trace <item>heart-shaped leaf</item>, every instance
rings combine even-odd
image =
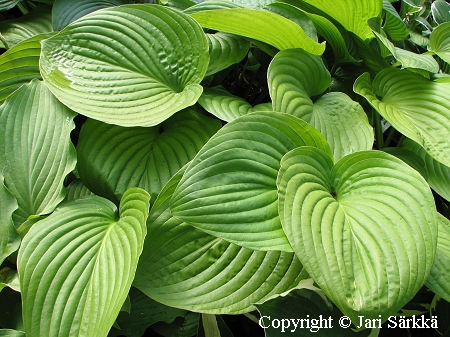
[[[450,303],[450,285],[448,281],[450,276],[450,221],[439,213],[438,215],[438,235],[436,255],[433,266],[430,272],[430,274],[426,282],[427,287]]]
[[[213,235],[250,249],[292,251],[284,233],[278,216],[276,180],[282,156],[295,147],[306,145],[315,146],[330,154],[329,145],[321,134],[307,123],[291,115],[273,112],[255,112],[241,117],[227,124],[212,137],[191,162],[177,188],[171,202],[171,210],[175,217]]]
[[[76,154],[70,139],[70,133],[74,126],[73,119],[75,114],[56,99],[42,81],[34,80],[29,84],[23,85],[6,99],[5,103],[0,108],[0,170],[5,178],[5,184],[16,198],[19,207],[12,217],[17,227],[31,215],[42,215],[50,213],[64,198],[65,191],[63,184],[65,177],[74,169],[76,162]]]
[[[450,65],[450,22],[442,24],[435,28],[430,36],[429,45],[429,49],[434,52],[442,59]]]
[[[173,217],[169,207],[170,199],[184,171],[179,171],[163,189],[155,202],[148,219],[148,232],[133,285],[157,301],[167,305],[205,313],[224,314],[236,314],[255,310],[253,303],[262,301],[275,294],[281,293],[295,286],[307,276],[297,258],[293,253],[274,251],[269,252],[255,251],[238,246],[210,235]]]
[[[369,74],[365,73],[358,78],[354,85],[354,91],[361,95],[397,130],[423,147],[433,158],[450,167],[450,99],[448,93],[450,89],[450,83],[440,83],[431,81],[418,74],[406,70],[387,68],[379,73],[371,83]]]
[[[427,183],[419,173],[396,157],[380,151],[362,151],[344,157],[334,166],[330,156],[314,147],[302,147],[289,152],[283,157],[277,183],[279,191],[279,211],[284,230],[296,254],[304,265],[306,270],[325,293],[355,325],[359,325],[359,316],[366,318],[379,318],[383,321],[395,313],[412,298],[425,282],[433,263],[437,239],[437,217],[433,196]]]
[[[20,243],[20,237],[15,228],[12,220],[12,216],[13,212],[17,209],[17,202],[13,195],[7,189],[4,184],[4,178],[0,170],[0,201],[1,199],[0,208],[0,266],[5,259],[12,253],[16,251],[19,247]]]
[[[262,42],[266,43],[280,50],[295,48],[301,48],[310,53],[317,55],[321,55],[325,49],[325,44],[320,44],[309,37],[299,25],[280,15],[264,10],[255,10],[244,8],[228,8],[230,9],[208,10],[192,13],[191,16],[204,27],[247,37]]]
[[[189,16],[177,10],[157,5],[141,4],[120,6],[101,10],[91,13],[72,23],[57,35],[42,42],[42,53],[40,61],[41,74],[49,87],[58,99],[73,110],[92,118],[108,123],[125,126],[153,126],[160,123],[178,111],[195,103],[202,92],[202,88],[199,84],[206,72],[209,58],[207,40],[200,26]]]
[[[331,76],[320,58],[298,49],[292,49],[279,52],[272,61],[268,69],[268,77],[269,91],[272,101],[274,110],[292,114],[304,120],[313,126],[324,135],[331,147],[336,160],[350,153],[371,149],[373,142],[373,130],[364,111],[360,105],[352,100],[346,94],[334,92],[325,94],[314,103],[310,97],[323,93],[329,86],[331,82]]]
[[[149,195],[141,189],[133,188],[126,191],[122,198],[118,215],[116,206],[106,199],[95,196],[88,196],[63,204],[50,216],[34,224],[23,240],[18,257],[18,267],[22,296],[24,324],[26,335],[30,337],[63,336],[106,336],[114,322],[127,295],[133,279],[138,259],[141,252],[146,231],[145,223],[147,218],[149,205]]]
[[[84,124],[80,133],[77,149],[78,157],[78,171],[81,178],[86,187],[96,194],[118,203],[123,193],[127,188],[137,186],[147,190],[153,198],[157,196],[164,184],[184,165],[191,160],[202,147],[221,126],[220,121],[206,117],[190,109],[186,109],[176,114],[159,126],[147,128],[139,127],[123,127],[104,123],[94,120],[89,120]]]

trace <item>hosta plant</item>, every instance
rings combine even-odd
[[[279,336],[288,331],[301,337],[319,332],[331,336],[377,336],[382,328],[409,328],[409,335],[418,335],[412,320],[427,322],[431,333],[450,333],[444,316],[449,314],[450,285],[450,5],[444,0],[334,0],[244,0],[170,1],[88,0],[0,1],[0,262],[1,336],[143,336],[151,333],[166,336],[227,336],[240,333],[234,322],[261,335]],[[317,317],[328,319],[328,326],[314,325]],[[297,326],[300,318],[309,325]]]

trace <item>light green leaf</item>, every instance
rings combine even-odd
[[[409,34],[408,29],[396,10],[391,4],[388,0],[383,0],[383,7],[385,14],[384,26],[383,27],[384,29],[389,35],[392,40],[397,41],[404,40]]]
[[[441,59],[450,64],[450,22],[447,22],[436,27],[433,31],[430,36],[429,45],[429,49],[437,54]]]
[[[233,8],[240,8],[245,7],[227,0],[209,0],[207,1],[199,2],[199,3],[193,6],[188,8],[183,11],[187,14],[190,14],[201,11],[209,10],[213,10]]]
[[[275,0],[229,0],[233,3],[243,6],[247,8],[251,8],[260,9],[264,8],[266,6],[275,2]]]
[[[358,78],[354,85],[355,92],[363,96],[394,128],[423,147],[431,156],[445,165],[450,167],[450,99],[448,94],[450,90],[450,83],[446,82],[441,83],[433,82],[420,75],[404,70],[388,68],[379,73],[371,84],[369,74],[365,73]]]
[[[0,56],[0,102],[22,85],[22,84],[27,83],[33,79],[41,79],[39,68],[39,59],[41,48],[40,41],[45,38],[49,38],[50,34],[41,34],[21,42],[10,49]]]
[[[412,167],[417,171],[427,180],[428,178],[428,172],[423,159],[419,155],[419,154],[408,149],[402,147],[396,146],[398,147],[393,147],[383,148],[382,151],[386,152],[400,159]],[[425,150],[421,149],[425,152],[426,154]],[[416,145],[419,147],[421,146]]]
[[[74,169],[76,162],[76,154],[70,139],[70,133],[74,126],[73,119],[75,114],[57,100],[48,89],[42,81],[34,80],[29,84],[23,85],[6,99],[5,103],[0,108],[0,158],[0,167],[5,179],[5,184],[17,200],[19,208],[13,215],[13,219],[17,227],[31,215],[44,215],[50,213],[64,198],[65,192],[63,184],[66,175]]]
[[[450,303],[450,283],[448,282],[450,275],[450,221],[439,213],[438,216],[438,235],[436,255],[432,269],[426,283],[427,287]]]
[[[198,102],[205,110],[224,121],[229,122],[248,113],[252,107],[247,101],[242,98],[235,96],[230,93],[222,86],[219,86],[211,88],[204,88],[204,91]]]
[[[133,284],[150,297],[166,305],[204,313],[219,314],[236,314],[255,310],[253,303],[264,300],[273,295],[281,293],[295,286],[307,276],[295,255],[291,253],[274,251],[266,252],[247,249],[212,236],[173,217],[169,207],[170,199],[183,174],[183,169],[173,177],[163,189],[152,207],[147,223],[148,233]]]
[[[374,33],[379,41],[389,50],[391,54],[395,59],[401,63],[403,68],[411,68],[422,69],[434,73],[439,73],[439,65],[432,55],[426,54],[419,54],[406,50],[394,46],[394,45],[391,41],[379,33],[378,34],[375,30]]]
[[[5,268],[0,269],[0,292],[4,287],[8,287],[13,290],[17,292],[20,292],[20,285],[17,270],[14,270],[8,267],[3,267]]]
[[[0,0],[0,11],[5,11],[10,9],[17,5],[16,4],[23,0]]]
[[[124,0],[79,0],[75,1],[71,0],[55,0],[52,9],[52,26],[55,31],[59,31],[66,27],[67,25],[76,20],[96,10],[125,4],[130,3],[130,1]]]
[[[6,258],[11,254],[16,251],[19,247],[21,239],[14,226],[12,219],[12,215],[18,207],[16,199],[4,185],[4,178],[0,169],[0,201],[1,199],[0,208],[0,266]]]
[[[308,273],[337,307],[358,326],[360,315],[367,319],[380,318],[382,322],[393,315],[415,295],[425,282],[434,260],[437,238],[437,218],[433,196],[426,182],[420,174],[402,161],[386,153],[378,151],[363,151],[346,156],[335,165],[329,155],[313,147],[301,147],[286,154],[282,160],[277,182],[279,191],[279,211],[284,230],[296,254],[304,265]]]
[[[435,160],[419,145],[413,141],[406,138],[401,142],[401,147],[409,150],[417,154],[423,161],[422,166],[428,174],[426,178],[431,188],[448,201],[450,201],[450,168]],[[420,170],[420,168],[416,166],[413,166],[415,169]]]
[[[4,40],[8,44],[3,48],[9,49],[20,42],[40,34],[52,32],[51,17],[51,7],[47,6],[38,6],[37,8],[27,14],[14,19],[6,20],[0,22],[0,34],[2,37],[0,44],[4,44]]]
[[[25,332],[21,331],[14,330],[8,329],[0,329],[0,337],[26,337]]]
[[[292,251],[282,229],[277,209],[277,201],[276,178],[282,156],[295,147],[306,145],[315,146],[331,154],[329,147],[324,137],[310,125],[294,116],[275,112],[257,112],[245,115],[229,123],[216,133],[200,151],[189,165],[171,201],[171,210],[175,217],[213,235],[250,249]]]
[[[323,93],[329,86],[331,82],[331,76],[323,63],[322,59],[298,49],[293,49],[279,52],[272,61],[268,69],[268,78],[269,92],[272,99],[274,110],[291,114],[302,119],[312,125],[324,135],[330,145],[336,160],[350,153],[371,149],[373,142],[373,130],[364,111],[360,105],[341,92],[327,93],[314,103],[310,97]]]
[[[77,179],[73,181],[66,187],[66,195],[65,200],[67,201],[76,199],[80,197],[93,194],[83,183],[80,179]]]
[[[341,24],[345,28],[349,31],[352,32],[364,40],[373,37],[372,32],[367,23],[369,19],[379,16],[382,10],[383,6],[382,0],[367,0],[363,1],[343,0],[330,1],[324,0],[302,0],[305,2],[311,4],[330,16]]]
[[[78,156],[78,171],[81,179],[88,189],[96,194],[107,198],[117,204],[125,190],[130,187],[137,186],[147,190],[154,200],[166,182],[184,165],[191,160],[216,131],[220,129],[221,125],[220,121],[206,117],[190,109],[186,109],[176,114],[159,126],[149,128],[135,127],[121,127],[89,119],[82,127],[77,148]]]
[[[434,21],[438,24],[442,24],[445,23],[450,22],[450,4],[445,1],[434,1],[431,5],[431,10],[433,17]]]
[[[206,75],[206,76],[214,74],[232,65],[240,62],[247,54],[249,50],[250,44],[248,41],[241,37],[235,35],[218,32],[214,34],[207,34],[210,57],[210,61]]]
[[[18,255],[18,266],[22,295],[24,325],[27,337],[66,336],[107,336],[125,300],[131,285],[146,233],[145,222],[147,218],[149,205],[149,195],[141,189],[133,188],[126,191],[122,198],[118,215],[116,206],[106,199],[95,196],[87,196],[61,205],[52,215],[34,224],[24,239]]]
[[[120,6],[101,10],[91,13],[72,23],[57,35],[42,42],[42,53],[40,61],[41,74],[49,87],[58,99],[73,110],[92,118],[108,123],[125,126],[153,126],[160,123],[178,111],[195,103],[202,92],[201,81],[206,73],[209,57],[206,37],[199,25],[187,15],[177,10],[157,5],[142,4]]]
[[[325,49],[325,43],[320,44],[309,38],[300,26],[284,17],[268,11],[262,10],[255,10],[244,8],[231,8],[229,9],[207,10],[190,14],[196,21],[200,23],[203,27],[247,37],[262,42],[266,43],[280,50],[295,48],[301,48],[310,53],[317,55],[321,55]]]

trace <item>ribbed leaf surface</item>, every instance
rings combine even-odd
[[[72,22],[94,11],[101,9],[125,4],[130,3],[130,1],[124,0],[79,0],[75,1],[71,0],[55,0],[52,9],[52,26],[55,31],[60,31]]]
[[[326,0],[302,0],[316,7],[332,17],[348,30],[354,33],[362,39],[372,38],[373,36],[372,32],[367,23],[370,18],[377,17],[381,12],[383,7],[382,0],[367,0],[363,1],[343,0],[330,1]]]
[[[50,34],[41,34],[21,42],[10,49],[0,56],[0,101],[3,101],[9,95],[23,84],[27,83],[33,79],[41,79],[39,68],[39,59],[41,48],[40,41],[45,38],[49,38]]]
[[[277,206],[278,200],[276,185],[276,179],[282,156],[295,147],[306,145],[316,146],[330,154],[330,149],[324,137],[316,130],[305,122],[291,115],[273,112],[258,112],[243,116],[229,123],[219,130],[199,152],[188,167],[171,201],[171,210],[175,217],[213,235],[251,249],[292,251],[281,227]]]
[[[450,22],[450,5],[448,2],[444,1],[434,1],[431,5],[431,10],[433,17],[437,24],[441,24],[445,23]]]
[[[323,93],[331,83],[331,76],[320,58],[300,50],[286,50],[278,53],[271,62],[268,71],[269,92],[272,100],[274,110],[291,114],[304,120],[312,125],[324,135],[330,145],[336,161],[347,154],[372,148],[373,140],[373,130],[364,111],[361,106],[342,93],[326,93],[314,103],[310,97]]]
[[[17,202],[13,195],[9,191],[4,184],[4,178],[0,171],[0,174],[0,244],[0,264],[12,253],[16,251],[19,247],[21,239],[15,228],[12,220],[12,216],[13,212],[17,209]]]
[[[120,205],[119,216],[115,205],[105,199],[95,196],[89,196],[63,204],[50,216],[34,224],[23,240],[18,259],[18,267],[21,285],[24,324],[26,335],[30,337],[63,336],[106,336],[117,316],[130,288],[146,232],[145,222],[147,218],[149,205],[149,195],[141,189],[133,188],[125,192]]]
[[[220,314],[236,314],[255,310],[253,303],[261,301],[275,294],[281,293],[297,285],[301,279],[307,276],[295,255],[291,253],[274,251],[268,252],[250,250],[212,236],[173,217],[169,207],[170,198],[184,172],[180,172],[170,180],[156,200],[148,219],[148,233],[133,284],[150,297],[164,304],[198,312]]]
[[[397,41],[402,40],[408,37],[409,33],[408,29],[402,19],[399,15],[396,10],[391,4],[389,0],[383,0],[383,8],[385,12],[385,18],[383,28],[389,35],[392,40]]]
[[[442,24],[435,28],[430,36],[429,45],[429,49],[434,52],[442,59],[450,65],[450,22]]]
[[[299,25],[281,16],[271,12],[262,10],[253,10],[245,8],[229,8],[231,9],[208,10],[192,13],[191,16],[204,27],[243,36],[266,43],[280,50],[295,48],[301,48],[315,55],[321,55],[325,49],[325,44],[320,44],[310,38]]]
[[[206,75],[211,75],[232,65],[238,63],[247,55],[250,45],[248,41],[241,37],[235,35],[218,32],[214,34],[207,34],[209,47],[210,59]]]
[[[248,113],[252,107],[247,101],[242,98],[233,95],[221,86],[210,88],[205,88],[203,93],[198,102],[205,110],[224,121],[229,122]]]
[[[34,80],[29,84],[24,85],[7,98],[4,104],[0,108],[0,168],[5,178],[5,184],[17,199],[19,208],[14,214],[14,222],[18,225],[25,221],[30,215],[41,215],[50,213],[63,200],[65,192],[63,185],[66,175],[74,169],[76,162],[76,154],[70,139],[70,133],[74,126],[73,119],[75,114],[57,100],[48,89],[42,81]]]
[[[12,8],[18,3],[22,0],[0,0],[0,11],[5,11]]]
[[[6,49],[8,49],[14,46],[20,42],[40,34],[45,33],[52,32],[51,17],[51,7],[47,6],[38,6],[37,8],[25,15],[16,18],[3,21],[0,22],[0,32],[7,44]],[[1,40],[0,44],[3,44]]]
[[[96,194],[103,196],[118,203],[123,192],[129,187],[138,186],[148,191],[155,199],[163,186],[181,167],[191,160],[209,139],[221,126],[220,121],[206,117],[195,112],[189,108],[178,113],[159,126],[150,128],[134,127],[121,127],[93,120],[89,120],[83,125],[77,149],[78,155],[78,172],[85,185]]]
[[[377,75],[372,84],[368,73],[361,75],[356,81],[354,87],[355,92],[365,97],[368,102],[397,130],[423,147],[433,158],[450,167],[450,99],[448,94],[450,90],[450,83],[441,83],[433,82],[418,74],[403,70],[390,68],[384,70]]]
[[[450,283],[448,282],[450,275],[450,221],[439,213],[438,216],[438,235],[436,255],[432,269],[426,283],[427,287],[450,303]]]
[[[429,184],[437,193],[448,201],[450,201],[450,167],[446,166],[439,162],[433,159],[421,146],[409,139],[404,139],[401,144],[402,148],[410,150],[417,154],[419,157],[423,159],[423,164],[422,164],[427,172],[427,180]],[[420,168],[413,166],[415,169],[420,170]]]
[[[193,19],[179,11],[161,6],[160,5],[129,5],[103,9],[87,15],[69,25],[58,34],[42,42],[42,53],[40,64],[42,76],[52,91],[58,99],[73,110],[92,118],[113,124],[125,126],[153,126],[160,123],[178,111],[195,103],[202,92],[202,88],[199,84],[206,72],[209,58],[206,38],[201,28]]]
[[[277,183],[280,195],[279,210],[284,230],[295,252],[309,274],[326,294],[356,326],[359,322],[359,316],[366,318],[381,318],[383,322],[409,301],[424,284],[433,263],[437,239],[437,219],[433,196],[426,182],[419,173],[400,160],[386,153],[377,151],[363,151],[346,156],[335,165],[329,156],[316,148],[303,147],[289,152],[283,157]]]
[[[73,200],[83,196],[90,195],[94,194],[83,184],[83,182],[79,179],[72,181],[66,188],[66,195],[65,200]]]

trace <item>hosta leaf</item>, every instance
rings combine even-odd
[[[358,78],[354,85],[354,91],[365,97],[368,102],[398,131],[421,145],[433,158],[450,167],[450,100],[448,94],[450,87],[450,83],[441,83],[433,82],[420,75],[404,70],[388,68],[379,73],[371,84],[369,74],[365,73]]]
[[[125,4],[130,3],[130,1],[124,0],[79,0],[75,1],[71,0],[55,0],[54,4],[52,8],[52,25],[54,30],[57,31],[61,30],[69,24],[77,19],[94,11],[101,9]]]
[[[78,172],[86,187],[96,194],[103,196],[117,203],[126,189],[130,187],[137,186],[147,190],[155,199],[162,187],[183,165],[190,161],[215,132],[221,127],[220,121],[206,117],[195,112],[190,109],[186,109],[176,114],[159,126],[150,128],[134,127],[122,127],[104,123],[94,120],[89,120],[83,125],[77,149],[78,155]]]
[[[316,148],[304,147],[289,152],[283,157],[277,182],[279,190],[279,211],[284,230],[295,252],[309,274],[337,307],[357,325],[361,315],[365,318],[380,318],[383,322],[409,301],[424,284],[433,263],[437,239],[437,219],[433,196],[426,182],[420,174],[402,161],[386,153],[378,151],[363,151],[346,156],[335,165],[329,156]]]
[[[198,102],[205,110],[224,121],[229,122],[248,113],[252,107],[247,101],[242,98],[233,95],[221,86],[210,88],[204,88],[204,91]]]
[[[26,337],[25,332],[21,331],[14,330],[10,329],[0,329],[0,336],[3,337]]]
[[[381,150],[395,156],[403,161],[420,173],[427,181],[428,178],[428,172],[425,166],[424,160],[419,156],[419,154],[408,149],[402,147],[396,146],[398,147],[392,147],[384,148]],[[427,152],[422,149],[425,153]],[[419,147],[421,146],[416,145]]]
[[[8,267],[3,267],[5,268],[0,269],[0,292],[4,287],[8,287],[11,289],[15,291],[20,292],[20,285],[17,270],[14,270]]]
[[[41,48],[40,41],[45,38],[49,38],[50,34],[41,34],[21,42],[10,49],[0,56],[0,101],[2,101],[23,84],[27,83],[33,79],[41,79],[39,68],[39,59]]]
[[[133,188],[126,191],[122,198],[118,216],[116,206],[106,199],[95,196],[88,196],[61,205],[52,215],[34,224],[24,239],[18,257],[18,268],[21,286],[25,332],[29,337],[62,336],[106,336],[117,316],[130,288],[146,232],[145,222],[148,214],[149,196],[143,189]]]
[[[192,312],[188,312],[183,318],[182,320],[176,320],[172,323],[168,324],[164,322],[159,322],[152,325],[151,328],[154,331],[165,337],[189,337],[196,336],[198,331],[200,316],[202,316],[198,313]]]
[[[219,238],[214,237],[173,217],[169,207],[170,198],[181,178],[183,170],[171,179],[161,192],[150,213],[148,221],[148,233],[133,284],[150,297],[164,304],[198,312],[220,314],[235,314],[255,310],[253,303],[260,301],[296,286],[302,278],[307,276],[295,255],[291,253],[273,251],[269,252],[255,251],[238,246]]]
[[[185,13],[190,14],[201,11],[210,10],[224,9],[233,8],[241,8],[245,6],[239,5],[237,4],[227,0],[209,0],[207,1],[200,2],[195,5],[184,10]]]
[[[300,26],[284,17],[268,11],[243,8],[229,8],[231,9],[208,10],[189,14],[204,27],[243,36],[262,42],[266,43],[280,50],[295,48],[301,48],[310,53],[316,55],[320,55],[324,52],[325,44],[320,44],[309,37],[307,35]]]
[[[340,23],[343,27],[352,32],[364,40],[373,37],[372,32],[367,23],[370,18],[377,17],[381,12],[383,7],[382,0],[370,0],[362,1],[342,0],[332,1],[332,2],[325,0],[302,0],[316,7]]]
[[[436,191],[440,195],[448,201],[450,201],[450,167],[446,166],[432,158],[421,146],[411,140],[406,138],[401,144],[402,148],[410,150],[418,155],[423,161],[422,165],[427,172],[427,180],[432,189]],[[413,166],[415,169],[420,170],[420,168],[416,166]]]
[[[232,65],[240,62],[247,54],[249,50],[250,44],[248,41],[241,37],[235,35],[218,32],[214,34],[207,34],[209,47],[210,59],[206,75],[211,75]]]
[[[438,235],[436,255],[432,269],[426,283],[427,287],[450,303],[450,285],[448,281],[450,276],[450,221],[439,213],[438,216]]]
[[[330,149],[324,137],[316,130],[305,122],[291,115],[273,112],[256,112],[241,117],[229,123],[219,130],[199,152],[188,167],[171,201],[171,210],[175,217],[211,234],[247,248],[262,250],[273,250],[292,251],[283,232],[277,210],[277,199],[276,178],[282,156],[295,147],[306,145],[316,146],[330,154]]]
[[[436,27],[433,31],[430,36],[429,45],[429,49],[434,52],[442,59],[450,65],[450,22],[447,22]]]
[[[266,6],[275,2],[275,0],[230,0],[230,1],[239,5],[244,6],[248,8],[253,8],[260,9],[265,7]]]
[[[10,9],[17,5],[16,4],[23,0],[0,0],[0,11],[5,11]]]
[[[72,181],[66,188],[66,195],[65,200],[73,200],[83,196],[90,195],[94,194],[83,184],[83,182],[79,179]]]
[[[74,126],[73,119],[75,114],[57,100],[41,81],[34,80],[29,84],[24,85],[7,98],[4,104],[0,108],[0,162],[0,168],[5,178],[5,184],[16,198],[19,206],[13,217],[16,226],[25,221],[30,215],[42,215],[50,213],[64,198],[65,191],[63,185],[66,175],[74,169],[76,162],[76,154],[70,139],[70,133]]]
[[[373,140],[373,131],[361,106],[342,93],[327,93],[315,102],[309,98],[318,95],[325,91],[331,83],[331,76],[320,58],[299,50],[293,50],[280,51],[274,58],[268,69],[268,82],[270,95],[272,99],[274,110],[292,114],[308,122],[323,134],[330,145],[336,160],[347,154],[372,148]]]
[[[438,24],[442,24],[448,22],[450,22],[450,4],[445,1],[434,1],[431,5],[431,10],[433,17],[434,21]]]
[[[394,44],[385,37],[378,33],[374,31],[374,33],[381,42],[390,52],[395,59],[401,63],[403,68],[411,68],[422,69],[430,72],[435,73],[439,72],[439,65],[432,55],[424,54],[417,54],[394,46]]]
[[[21,239],[15,228],[12,220],[12,216],[13,212],[17,209],[17,202],[13,195],[9,191],[4,184],[4,178],[0,171],[0,201],[1,199],[0,208],[0,266],[6,258],[12,253],[16,251],[19,247]]]
[[[385,12],[384,29],[394,41],[399,41],[405,39],[409,34],[408,29],[396,10],[391,4],[388,0],[383,0],[383,8]]]
[[[3,38],[0,42],[2,45],[6,41],[7,45],[3,47],[8,49],[22,41],[43,33],[47,33],[52,32],[51,17],[51,7],[45,6],[38,6],[37,8],[25,15],[13,19],[2,21],[0,23],[0,34]]]
[[[188,16],[177,10],[157,5],[142,4],[120,6],[97,11],[87,15],[69,25],[57,35],[42,42],[42,53],[40,61],[41,73],[48,86],[59,100],[72,109],[89,117],[109,123],[125,126],[153,126],[160,123],[178,111],[195,103],[202,92],[202,88],[199,84],[206,72],[209,58],[206,38],[200,26]]]

